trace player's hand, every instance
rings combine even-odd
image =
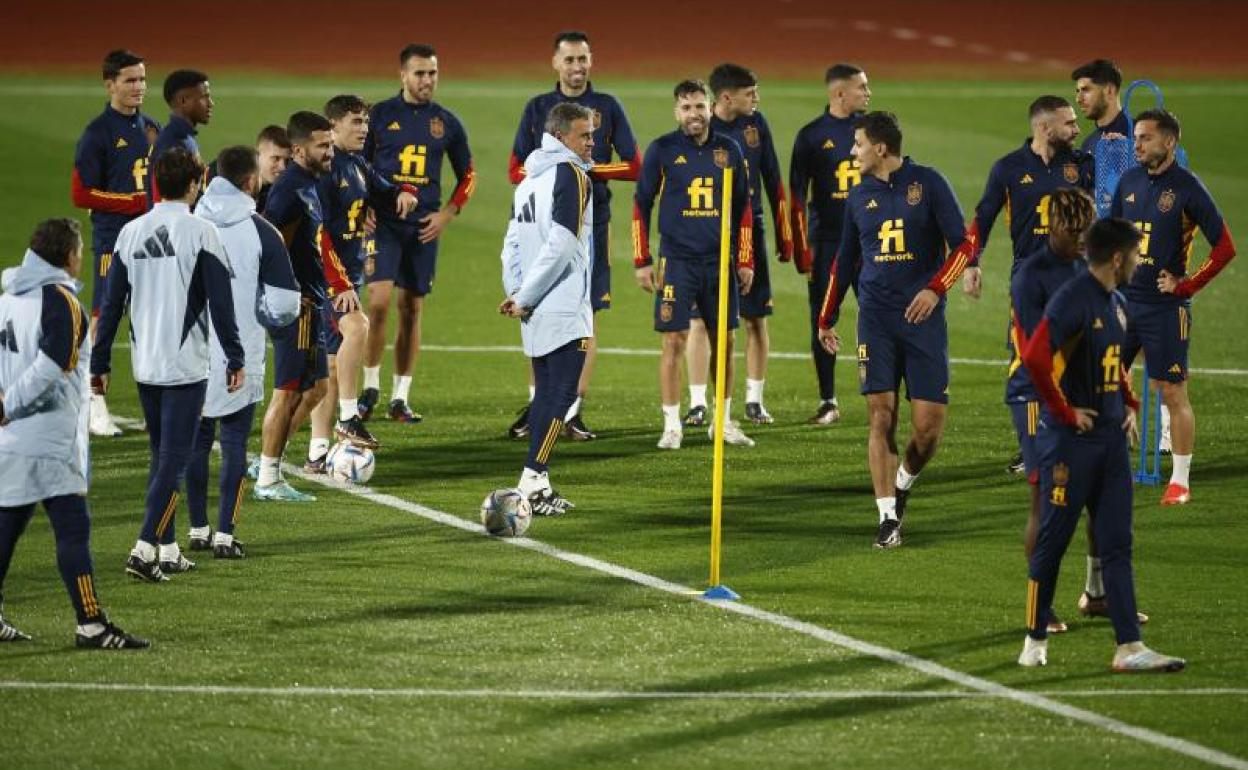
[[[354,290],[349,290],[335,296],[332,302],[333,308],[339,313],[344,314],[360,310],[360,304],[358,296]]]
[[[498,307],[500,314],[513,318],[524,318],[528,313],[511,297],[507,297]]]
[[[423,226],[419,232],[418,238],[421,243],[429,243],[437,239],[453,218],[454,214],[449,206],[436,212],[431,213],[422,218],[420,222]]]
[[[981,268],[974,266],[965,268],[962,280],[964,293],[972,298],[977,299],[981,298],[982,288],[982,273]]]
[[[647,293],[654,293],[655,289],[654,273],[652,265],[647,265],[635,269],[635,278],[640,287]]]
[[[924,288],[916,295],[905,312],[905,318],[909,323],[918,324],[928,319],[939,303],[939,296],[934,290]]]
[[[103,396],[107,394],[110,378],[109,373],[95,375],[91,375],[90,381],[92,393],[95,395]]]
[[[363,231],[366,236],[371,237],[375,234],[377,221],[374,210],[370,207],[366,209],[363,227]]]
[[[416,208],[418,201],[416,196],[406,191],[401,191],[397,197],[396,202],[396,213],[401,217],[405,217]]]
[[[755,274],[753,269],[746,267],[740,267],[736,270],[739,283],[740,295],[748,295],[751,290]]]
[[[1157,288],[1161,293],[1174,294],[1180,280],[1166,270],[1163,269],[1159,271],[1157,279]]]
[[[227,371],[226,378],[226,384],[227,392],[232,393],[236,392],[243,387],[245,380],[245,369],[241,368],[240,369]]]
[[[1078,433],[1083,433],[1091,430],[1094,425],[1098,412],[1095,410],[1085,408],[1075,407],[1074,410],[1076,417],[1076,429]]]
[[[1135,410],[1128,408],[1123,422],[1122,427],[1127,437],[1130,448],[1135,448],[1139,442],[1140,434],[1137,414]]]
[[[834,328],[821,329],[817,332],[820,343],[828,353],[834,355],[839,352],[841,343],[839,337]]]

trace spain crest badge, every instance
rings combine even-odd
[[[445,133],[445,126],[443,120],[439,117],[430,117],[429,126],[430,136],[435,139],[440,139],[444,137]]]
[[[713,162],[717,167],[722,169],[727,167],[729,157],[728,150],[723,148],[718,148],[713,150]]]
[[[1175,193],[1170,188],[1161,193],[1158,199],[1158,208],[1161,213],[1167,213],[1172,209],[1176,199]]]
[[[1074,184],[1079,181],[1079,170],[1077,165],[1073,163],[1066,163],[1063,167],[1063,178],[1067,183]]]
[[[906,200],[907,204],[914,206],[918,205],[922,200],[923,189],[921,183],[917,182],[913,182],[907,187]]]
[[[757,126],[746,126],[743,132],[744,139],[747,146],[751,148],[757,148],[760,142],[759,133]]]

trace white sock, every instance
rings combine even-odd
[[[731,396],[726,396],[724,400],[724,406],[723,411],[726,421],[731,420],[731,403],[732,399]]]
[[[92,393],[90,399],[90,404],[92,409],[97,410],[104,410],[105,414],[107,411],[107,405],[104,396]]]
[[[343,422],[359,415],[358,399],[339,399],[339,420]]]
[[[832,399],[824,399],[821,403],[830,405],[835,406],[839,406],[837,398],[833,397]]]
[[[1099,598],[1104,596],[1105,592],[1102,576],[1101,560],[1097,557],[1087,556],[1087,576],[1085,584],[1085,591],[1091,598]]]
[[[670,405],[663,404],[662,408],[664,419],[664,432],[672,431],[683,432],[680,410],[680,404]]]
[[[1192,454],[1184,455],[1172,454],[1172,474],[1170,479],[1170,483],[1180,485],[1184,487],[1189,487],[1189,475],[1192,458]]]
[[[764,380],[746,379],[746,402],[762,404],[763,400]]]
[[[392,377],[393,382],[392,387],[392,400],[399,400],[407,402],[412,378],[410,375],[404,376],[396,375]]]
[[[315,437],[310,439],[309,445],[308,456],[308,461],[316,461],[322,459],[327,455],[330,445],[330,440],[327,438],[317,438]],[[262,458],[262,469],[264,463]]]
[[[257,482],[257,486],[269,486],[277,483],[280,479],[280,458],[269,457],[262,454],[260,460],[260,467]]]
[[[583,397],[578,396],[566,412],[564,420],[565,424],[570,421],[578,415],[583,401]]]
[[[896,514],[895,510],[896,502],[896,497],[885,497],[881,498],[876,498],[877,507],[879,514],[879,519],[881,523],[886,519],[896,519]]]
[[[919,474],[911,474],[907,472],[904,466],[904,462],[899,464],[895,482],[896,488],[900,490],[909,490],[917,479]]]
[[[707,407],[707,384],[701,384],[699,385],[689,384],[690,402],[691,408],[700,406]]]
[[[536,391],[535,385],[529,385],[528,389],[529,395],[529,401],[530,403],[534,400]]]
[[[380,373],[380,365],[373,367],[363,366],[363,387],[366,389],[370,388],[375,389],[379,389]]]
[[[181,554],[178,543],[175,542],[170,544],[159,544],[159,555],[161,561],[170,561],[175,562],[179,561]]]
[[[210,526],[205,526],[203,527],[193,527],[189,529],[189,538],[202,538],[206,539],[211,532]]]
[[[145,562],[151,562],[156,560],[157,550],[155,545],[139,540],[132,549],[131,554],[137,556]]]
[[[1160,436],[1163,441],[1169,441],[1170,437],[1170,430],[1171,420],[1169,407],[1164,404],[1160,405],[1160,413],[1161,417],[1160,424]]]
[[[214,546],[228,546],[232,545],[234,539],[232,534],[222,532],[218,531],[214,536]]]
[[[526,466],[523,470],[517,485],[518,490],[526,497],[541,488],[541,473]]]
[[[105,628],[104,623],[94,622],[76,626],[76,630],[77,634],[87,637],[94,637],[104,632]]]

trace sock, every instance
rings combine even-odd
[[[529,401],[530,403],[534,400],[536,391],[535,385],[529,385],[528,389],[529,395]]]
[[[1172,457],[1172,474],[1170,479],[1170,483],[1180,485],[1184,487],[1189,487],[1189,475],[1192,455],[1182,455],[1174,454]]]
[[[366,389],[379,389],[380,371],[380,365],[373,367],[363,366],[363,387]]]
[[[269,457],[262,454],[260,460],[260,465],[257,486],[269,486],[277,483],[280,479],[279,471],[280,469],[280,458]]]
[[[346,421],[359,415],[358,399],[339,399],[339,421]]]
[[[210,526],[205,526],[203,527],[193,527],[189,529],[189,538],[207,538],[211,532]]]
[[[904,462],[899,464],[895,482],[896,488],[900,490],[909,490],[917,479],[919,474],[911,474],[907,472],[904,466]]]
[[[139,540],[132,549],[131,554],[137,556],[145,562],[151,562],[155,560],[157,555],[157,550],[155,545]]]
[[[409,392],[411,383],[411,376],[406,376],[394,375],[392,378],[393,382],[392,389],[392,400],[408,401]]]
[[[746,383],[746,402],[762,404],[763,398],[764,380],[761,379],[757,380],[747,378]]]
[[[689,387],[691,409],[698,406],[707,407],[707,384],[698,385],[690,384]]]
[[[725,424],[727,424],[727,421],[731,419],[731,403],[732,399],[731,396],[726,396],[724,400],[724,408],[723,410],[725,418]]]
[[[1099,598],[1104,596],[1105,592],[1102,576],[1101,560],[1097,557],[1087,556],[1087,576],[1085,586],[1085,591],[1091,598]]]
[[[824,404],[830,405],[835,407],[839,405],[836,397],[829,399],[823,399],[821,403]]]
[[[877,507],[879,514],[879,519],[881,523],[887,519],[896,519],[896,514],[895,509],[896,501],[896,497],[885,497],[881,498],[876,498]]]
[[[1170,439],[1170,426],[1171,422],[1169,409],[1164,403],[1160,407],[1160,437],[1163,442],[1168,442]]]
[[[94,622],[76,626],[76,630],[79,635],[87,637],[94,637],[104,632],[105,628],[104,623]]]
[[[176,542],[168,544],[163,544],[159,545],[159,553],[161,561],[178,561],[181,555],[179,545]]]
[[[565,424],[569,422],[578,415],[583,401],[583,397],[578,396],[566,412],[564,420]]]
[[[518,490],[526,497],[541,488],[541,473],[535,470],[525,467],[522,472],[520,479],[517,485]]]
[[[662,407],[664,418],[664,432],[672,431],[683,432],[679,404],[671,405],[664,404]]]
[[[309,439],[308,461],[315,461],[323,459],[327,454],[330,446],[330,442],[328,438],[314,438]],[[262,458],[262,476],[264,462]]]
[[[232,545],[234,539],[232,534],[220,532],[218,531],[214,536],[214,546],[228,546]]]

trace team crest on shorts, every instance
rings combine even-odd
[[[375,257],[369,256],[364,263],[363,269],[366,276],[371,277],[375,271]]]
[[[923,192],[922,184],[918,182],[913,182],[908,186],[906,196],[906,202],[912,206],[918,205],[921,201]]]
[[[1066,182],[1073,184],[1077,183],[1079,179],[1079,170],[1077,165],[1073,163],[1068,163],[1063,165],[1063,175]]]
[[[722,148],[713,149],[713,163],[719,168],[723,169],[727,167],[728,163],[728,151]]]
[[[435,139],[440,139],[444,137],[445,131],[444,123],[440,117],[430,117],[429,126],[430,135]]]
[[[671,302],[665,301],[660,303],[659,313],[660,321],[666,323],[671,321],[673,316],[673,306]]]
[[[1176,199],[1175,193],[1170,189],[1166,189],[1159,197],[1157,206],[1160,212],[1165,213],[1169,212],[1172,208]]]
[[[743,132],[745,143],[751,148],[757,148],[759,145],[759,132],[756,126],[746,126]]]
[[[1055,464],[1053,471],[1053,483],[1057,486],[1065,486],[1069,480],[1069,467],[1065,464],[1060,462]]]

